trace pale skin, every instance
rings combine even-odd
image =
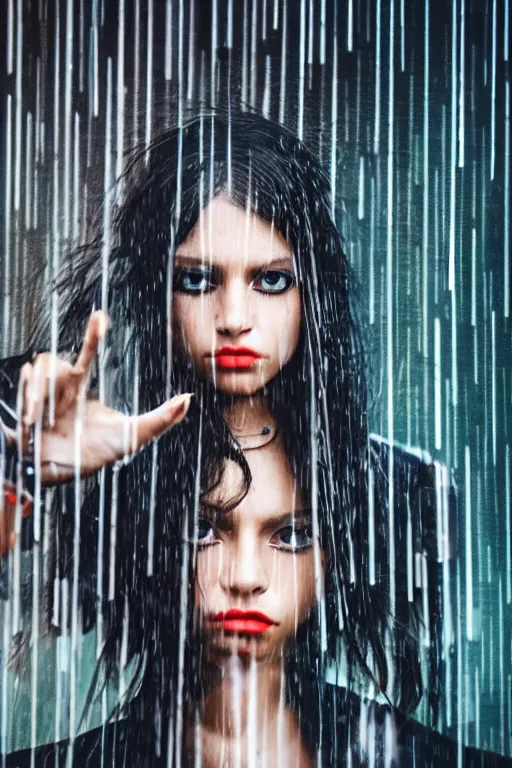
[[[196,602],[203,620],[206,664],[204,672],[211,680],[199,714],[204,766],[246,765],[254,734],[254,679],[257,683],[257,765],[314,765],[303,743],[295,715],[284,706],[282,690],[283,654],[294,640],[296,630],[314,608],[318,587],[315,562],[325,562],[310,532],[311,523],[304,496],[290,472],[279,433],[267,446],[245,452],[253,478],[249,493],[237,509],[221,520],[210,512],[217,499],[206,498],[200,535],[197,540]],[[172,324],[181,352],[191,359],[199,377],[212,378],[216,387],[229,396],[223,416],[236,438],[260,433],[262,426],[278,427],[268,407],[264,388],[293,357],[300,337],[301,307],[292,252],[285,238],[269,223],[242,210],[221,193],[203,211],[195,227],[176,251]],[[182,393],[142,416],[129,417],[85,397],[90,368],[110,323],[103,311],[91,314],[80,355],[74,365],[44,353],[21,371],[23,442],[27,440],[30,426],[41,422],[41,477],[44,485],[56,484],[72,480],[76,471],[73,458],[79,448],[81,476],[87,476],[139,449],[185,418],[191,396]],[[275,622],[263,635],[251,636],[214,629],[208,621],[210,614],[234,608],[263,612]],[[249,348],[258,354],[255,364],[246,368],[222,368],[215,355],[224,346]],[[228,494],[238,481],[237,470],[227,465],[222,488],[216,492]],[[54,421],[49,418],[50,387],[54,387]],[[15,541],[4,535],[4,553]],[[234,702],[232,693],[234,684],[241,693]],[[74,426],[82,424],[79,444]]]

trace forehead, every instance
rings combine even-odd
[[[238,521],[253,525],[263,525],[267,520],[306,509],[308,499],[298,486],[288,467],[286,458],[277,454],[270,458],[257,451],[251,451],[246,454],[252,477],[252,481],[247,495],[234,511],[234,516]],[[240,467],[228,459],[225,464],[222,482],[214,492],[205,498],[206,503],[214,505],[218,501],[232,496],[239,488],[241,477]]]
[[[226,195],[222,194],[214,198],[201,213],[197,222],[186,239],[178,248],[176,254],[177,260],[189,258],[198,259],[207,263],[214,263],[227,266],[242,263],[249,265],[281,260],[291,262],[292,256],[290,247],[286,240],[272,224],[248,210],[243,210],[228,199]]]

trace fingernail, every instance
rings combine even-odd
[[[189,408],[191,399],[194,395],[191,393],[186,393],[175,397],[171,399],[170,404],[170,410],[172,414],[173,418],[179,417],[184,418]]]

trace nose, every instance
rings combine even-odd
[[[247,333],[252,329],[253,323],[250,298],[250,292],[243,281],[233,280],[219,291],[218,296],[218,302],[216,310],[216,331],[223,336],[234,338],[243,334]]]
[[[224,590],[235,597],[248,597],[264,593],[268,589],[269,583],[268,576],[263,554],[259,550],[252,536],[245,536],[232,544],[225,556],[221,574],[221,585]]]

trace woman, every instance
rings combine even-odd
[[[75,255],[62,281],[59,348],[79,356],[73,364],[44,354],[22,367],[21,382],[25,447],[32,427],[44,420],[40,447],[42,483],[59,484],[88,475],[134,452],[134,459],[104,476],[103,484],[90,480],[80,521],[80,594],[84,629],[96,619],[96,595],[103,595],[104,641],[100,670],[112,672],[124,642],[126,657],[139,660],[120,710],[130,725],[108,730],[106,743],[115,750],[129,749],[132,765],[187,763],[197,748],[206,764],[238,764],[251,764],[255,722],[266,739],[261,758],[273,766],[292,759],[299,765],[339,762],[351,751],[353,765],[365,760],[367,745],[359,741],[363,722],[382,761],[399,747],[392,734],[392,710],[371,705],[361,720],[359,699],[324,685],[327,664],[339,657],[342,639],[350,679],[355,666],[405,713],[413,710],[422,692],[415,619],[398,571],[393,616],[389,609],[384,521],[376,521],[375,543],[381,557],[374,585],[368,577],[369,460],[364,363],[359,333],[349,301],[351,282],[340,236],[332,218],[328,185],[312,154],[285,129],[248,113],[198,118],[162,136],[129,166],[126,197],[116,216],[108,269],[103,266],[99,239]],[[72,569],[73,515],[59,516],[62,545],[56,567],[61,575]],[[116,410],[83,396],[102,339],[101,367],[92,383]],[[49,321],[34,337],[31,352],[49,347]],[[111,331],[102,312],[91,315],[82,346],[82,329],[101,296],[111,318]],[[79,412],[82,427],[78,470],[74,423]],[[73,497],[63,485],[61,494],[72,506]],[[71,748],[90,750],[88,738]],[[160,436],[150,450],[135,451]]]

